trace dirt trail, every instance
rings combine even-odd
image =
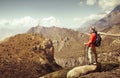
[[[116,37],[120,37],[120,34],[110,34],[102,32],[97,32],[100,33],[102,35],[112,36]]]
[[[102,32],[97,32],[101,35],[110,36],[116,37],[120,37],[120,34],[110,34]],[[89,33],[85,33],[83,34],[89,35]]]

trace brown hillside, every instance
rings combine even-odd
[[[9,38],[8,40],[4,41],[0,44],[0,78],[38,78],[38,77],[54,71],[60,69],[61,67],[56,64],[54,60],[54,47],[52,45],[51,41],[46,39],[41,36],[37,34],[20,34]],[[39,48],[35,48],[38,44],[39,46]]]

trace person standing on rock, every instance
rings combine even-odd
[[[97,59],[96,46],[95,47],[94,43],[97,37],[96,33],[97,35],[97,31],[96,31],[94,26],[93,26],[91,27],[90,28],[90,37],[88,42],[83,44],[87,47],[87,56],[89,63],[90,64],[94,64],[93,61],[92,56],[92,52],[94,54],[95,58],[95,64],[99,63],[98,62]]]

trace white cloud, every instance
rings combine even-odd
[[[51,26],[60,26],[61,24],[60,20],[55,18],[56,17],[51,16],[50,17],[44,18],[41,20],[40,24],[44,26],[48,26],[46,27]]]
[[[82,0],[79,0],[81,1],[77,4],[81,6],[82,6],[86,3]]]
[[[87,0],[86,3],[88,5],[94,5],[96,2],[96,0]]]
[[[120,4],[120,0],[99,0],[98,4],[100,5],[98,6],[104,10],[110,10],[114,8],[116,6]]]
[[[80,2],[78,3],[80,6],[87,5],[93,5],[98,1],[96,0],[80,0]]]
[[[15,19],[9,20],[11,19],[7,20],[9,19],[0,19],[0,38],[1,38],[13,35],[18,33],[22,33],[26,32],[29,28],[37,25],[38,24],[38,20],[35,19],[29,16],[26,16],[22,18],[17,19],[19,18]]]
[[[104,17],[107,13],[102,13],[100,14],[93,14],[87,17],[81,18],[75,18],[73,19],[75,24],[75,25],[79,26],[83,26],[82,25],[91,21],[94,22],[92,21],[96,21]]]
[[[22,18],[9,20],[4,19],[0,19],[0,28],[12,28],[25,27],[30,27],[38,24],[38,20],[36,20],[29,16],[27,16]]]
[[[83,2],[81,1],[77,4],[81,6],[83,5]]]
[[[79,4],[82,5],[83,3],[81,0]]]
[[[24,27],[22,28],[26,27],[24,28],[28,27],[26,28],[30,27],[28,28],[35,26],[39,24],[42,26],[56,26],[61,24],[59,19],[56,19],[56,18],[52,16],[45,18],[39,19],[35,19],[29,16],[25,16],[25,17],[17,19],[8,20],[4,19],[0,19],[0,28],[14,28],[12,29],[17,28],[22,27],[20,28]]]
[[[27,27],[25,26],[29,27],[27,26],[33,26],[38,24],[38,20],[33,18],[29,16],[26,16],[26,17],[19,19],[17,19],[13,20],[11,24],[15,26],[17,25],[21,25]]]
[[[0,38],[5,37],[7,36],[5,35],[9,36],[10,34],[10,37],[12,33],[13,35],[19,33],[24,33],[25,32],[32,27],[37,26],[39,24],[42,26],[56,26],[60,25],[60,20],[56,19],[55,17],[51,16],[47,18],[37,19],[35,19],[29,16],[24,16],[26,17],[9,20],[7,19],[0,19]]]
[[[116,7],[118,5],[120,5],[120,0],[80,0],[79,5],[81,5],[85,4],[91,6],[89,5],[93,5],[97,4],[99,5],[95,7],[100,7],[102,10],[107,11],[105,10],[109,11]]]

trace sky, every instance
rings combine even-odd
[[[38,25],[38,24],[42,26],[49,27],[54,26],[68,28],[78,28],[82,26],[82,24],[83,24],[91,20],[98,20],[103,17],[107,14],[116,6],[120,4],[120,0],[0,0],[0,39],[6,37],[16,34],[25,32],[30,29],[30,28]]]

